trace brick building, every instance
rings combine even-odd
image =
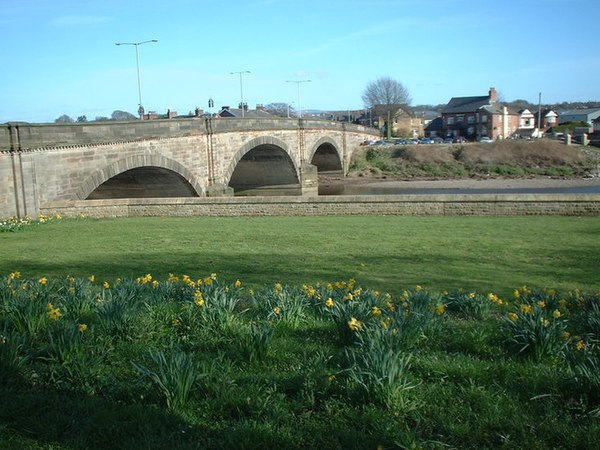
[[[442,111],[442,131],[446,136],[461,137],[471,140],[487,137],[494,139],[507,139],[518,130],[521,117],[519,113],[511,110],[498,101],[496,89],[491,87],[487,96],[453,97]]]

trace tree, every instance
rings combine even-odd
[[[285,103],[271,103],[265,106],[265,110],[270,114],[281,117],[289,117],[294,115],[294,110],[289,104]]]
[[[86,115],[81,115],[83,116],[78,116],[77,121],[79,123],[87,122],[87,118]]]
[[[392,119],[400,108],[405,108],[410,104],[412,100],[407,89],[402,83],[387,77],[381,77],[374,81],[369,83],[362,94],[362,99],[366,107],[373,110],[376,115],[386,117],[386,123],[387,139],[391,139],[391,123]]]
[[[126,121],[137,120],[137,117],[132,114],[131,113],[119,110],[115,110],[111,115],[111,119],[117,121]]]
[[[53,121],[56,123],[73,123],[74,121],[71,117],[65,114],[64,114]]]

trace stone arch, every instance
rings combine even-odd
[[[280,190],[272,189],[278,187],[289,192],[295,193],[300,190],[300,177],[296,163],[289,150],[288,144],[277,138],[270,136],[264,136],[247,141],[234,155],[224,176],[224,183],[235,190],[234,192],[262,189],[260,195],[286,195]]]
[[[343,157],[332,139],[327,137],[323,137],[316,142],[312,148],[310,154],[309,163],[317,167],[318,172],[327,171],[343,171],[344,164],[343,163]]]
[[[76,192],[76,198],[80,200],[86,199],[93,192],[104,183],[110,179],[133,169],[152,168],[164,169],[175,174],[189,184],[192,192],[198,195],[202,195],[204,190],[194,175],[180,163],[176,161],[157,154],[142,154],[130,156],[114,162],[102,169],[95,172],[85,180]]]

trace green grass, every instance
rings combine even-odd
[[[417,284],[436,290],[460,288],[505,294],[522,285],[563,289],[600,289],[600,222],[599,218],[545,217],[336,217],[216,218],[134,218],[107,220],[64,220],[28,227],[16,233],[0,233],[0,275],[19,270],[26,277],[64,277],[68,274],[83,277],[94,274],[100,279],[113,280],[118,277],[136,277],[148,273],[165,279],[169,273],[194,275],[211,272],[252,285],[272,284],[277,281],[299,285],[354,277],[364,285],[396,293]]]
[[[587,293],[600,289],[600,222],[598,218],[546,217],[354,217],[64,219],[25,226],[18,231],[0,234],[0,449],[143,448],[378,448],[591,448],[599,441],[600,409],[600,296]],[[381,341],[349,332],[346,323],[352,316],[372,326],[381,322],[370,312],[375,304],[396,321],[403,333],[382,335]],[[230,289],[226,297],[210,296],[207,286],[175,287],[165,283],[169,273],[203,277],[217,272],[220,286]],[[341,301],[343,293],[325,293],[325,283],[354,277],[364,289],[359,300]],[[560,294],[520,292],[536,310],[532,321],[513,299],[513,289],[523,286],[558,289]],[[534,352],[530,346],[547,330],[564,328],[572,334],[568,341],[555,339],[546,351]],[[158,287],[128,281],[116,287],[116,278],[136,278],[149,273],[159,282]],[[423,313],[414,320],[402,314],[405,288],[412,299],[407,311]],[[317,302],[298,286],[322,283]],[[387,300],[368,289],[390,292],[397,316],[387,310]],[[205,291],[206,305],[195,308],[193,289]],[[510,305],[487,302],[487,292],[497,292]],[[337,306],[330,312],[322,305],[327,296],[334,296]],[[273,287],[277,281],[289,286],[282,298]],[[442,303],[447,311],[441,317],[431,312]],[[508,311],[521,315],[507,327]],[[90,326],[82,336],[76,329],[80,322]],[[541,297],[549,304],[543,310],[535,305]],[[27,280],[12,279],[9,274],[17,271]],[[51,320],[49,312],[60,309],[58,320]],[[233,289],[235,279],[243,280],[241,290]],[[424,286],[428,295],[416,293],[416,285]],[[37,279],[46,276],[49,284],[41,285]],[[539,317],[553,324],[544,329]],[[102,289],[103,280],[110,281],[110,289]],[[79,278],[68,282],[67,273]],[[563,313],[555,320],[554,308]]]
[[[599,365],[600,294],[520,290],[519,301],[503,301],[483,295],[443,294],[416,288],[390,297],[348,282],[330,286],[262,286],[251,293],[247,288],[219,278],[198,284],[181,280],[127,280],[107,286],[83,279],[41,281],[22,279],[13,273],[0,280],[0,448],[42,449],[107,448],[114,449],[206,449],[325,448],[329,449],[402,448],[593,448],[600,435],[600,378],[596,371],[581,372]],[[540,359],[516,352],[507,342],[512,338],[505,318],[525,304],[534,306],[535,313],[555,324],[561,323],[574,335]],[[349,331],[350,316],[361,324],[359,330]],[[269,330],[264,339],[256,339],[258,329]],[[581,335],[585,337],[586,349],[576,348]],[[24,321],[36,322],[36,329],[23,328]],[[196,303],[198,290],[203,292],[204,303]],[[468,305],[480,303],[482,315]],[[554,307],[563,311],[561,317],[553,317]],[[333,306],[325,307],[325,298],[332,298]],[[402,338],[409,332],[415,339]]]

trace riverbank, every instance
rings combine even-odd
[[[408,179],[391,175],[379,176],[370,176],[361,173],[357,174],[351,174],[345,177],[339,176],[319,176],[319,187],[356,186],[378,188],[405,189],[409,190],[436,189],[491,189],[495,190],[516,189],[545,189],[568,188],[587,188],[600,187],[600,177],[562,178],[543,177],[525,178],[473,178],[451,179]]]

